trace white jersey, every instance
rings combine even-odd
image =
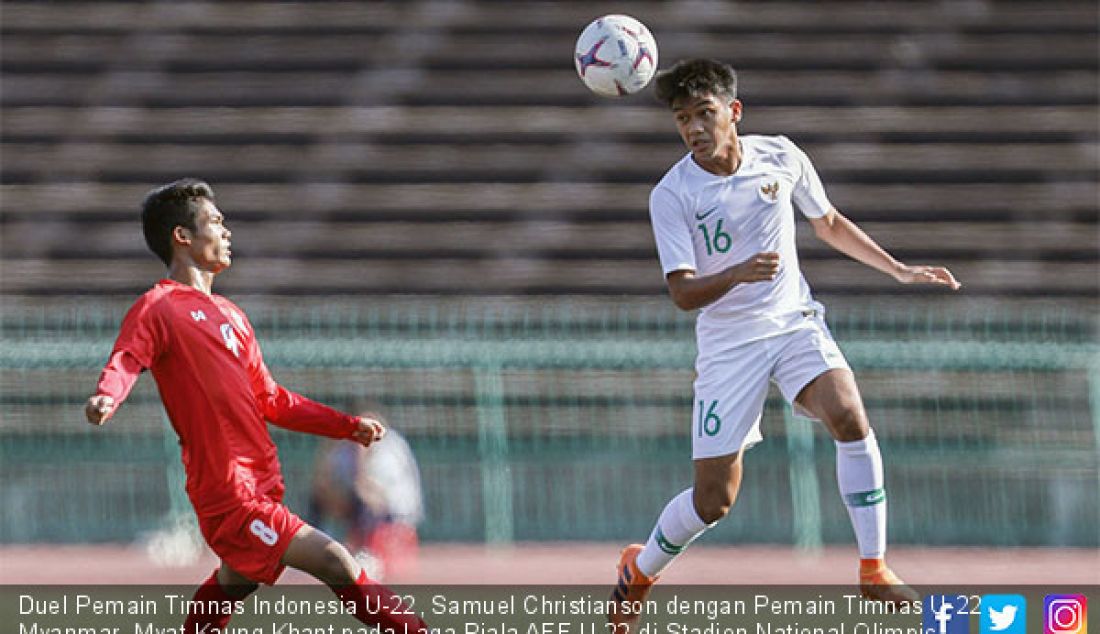
[[[702,309],[697,324],[701,355],[705,343],[712,353],[715,344],[722,349],[804,327],[806,310],[821,311],[800,271],[796,249],[794,208],[810,219],[822,217],[832,208],[814,167],[804,152],[785,136],[741,136],[742,161],[736,173],[726,177],[709,173],[696,164],[690,153],[674,165],[654,188],[650,200],[650,215],[662,268],[666,276],[673,271],[691,270],[702,276],[714,274],[766,250],[780,253],[780,265],[776,280],[739,284],[716,301]]]

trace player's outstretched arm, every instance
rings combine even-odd
[[[953,290],[957,290],[962,286],[945,267],[924,265],[910,266],[896,260],[855,224],[834,208],[823,217],[809,219],[816,235],[822,240],[837,250],[866,265],[882,272],[905,284],[921,283],[947,286]]]
[[[779,254],[775,252],[761,252],[744,261],[709,276],[696,276],[695,271],[687,270],[674,271],[667,276],[669,291],[674,303],[681,309],[687,311],[704,307],[716,301],[738,284],[772,280],[777,276],[779,264]]]
[[[291,391],[274,382],[264,367],[264,373],[267,377],[266,385],[256,394],[266,421],[277,426],[294,431],[337,439],[348,439],[359,440],[358,434],[366,436],[359,417],[350,415]]]
[[[111,396],[99,394],[89,397],[85,406],[85,415],[90,424],[98,425],[103,425],[106,421],[113,414],[115,407],[115,401]]]
[[[110,418],[130,394],[141,373],[150,366],[163,349],[163,328],[151,308],[152,304],[147,293],[136,302],[127,313],[120,327],[119,334],[106,364],[101,373],[94,393],[85,403],[85,416],[91,424],[102,425]]]
[[[94,394],[86,401],[84,412],[89,423],[99,426],[104,424],[127,398],[143,370],[142,364],[127,350],[115,350],[101,374]]]
[[[287,389],[276,382],[263,360],[263,354],[255,335],[246,339],[249,376],[253,391],[266,421],[277,426],[294,431],[337,439],[350,439],[366,446],[384,435],[384,426],[373,417],[352,416]],[[254,332],[249,323],[248,331]]]

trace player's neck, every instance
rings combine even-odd
[[[190,286],[208,295],[212,294],[212,286],[215,274],[210,271],[203,270],[191,263],[173,262],[168,272],[168,278],[179,283]]]

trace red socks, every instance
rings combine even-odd
[[[353,602],[356,607],[356,618],[361,622],[368,625],[378,625],[384,634],[388,631],[398,634],[410,634],[427,633],[427,625],[412,611],[411,607],[403,602],[387,588],[371,579],[362,571],[354,585],[333,589],[337,596],[345,602]]]

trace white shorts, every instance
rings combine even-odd
[[[850,369],[821,316],[808,317],[804,326],[793,331],[743,344],[716,354],[708,354],[700,343],[700,354],[696,364],[697,376],[695,383],[691,434],[694,460],[734,454],[761,441],[760,423],[770,381],[774,381],[787,401],[801,414],[808,415],[793,402],[803,388],[815,378],[832,369]]]

